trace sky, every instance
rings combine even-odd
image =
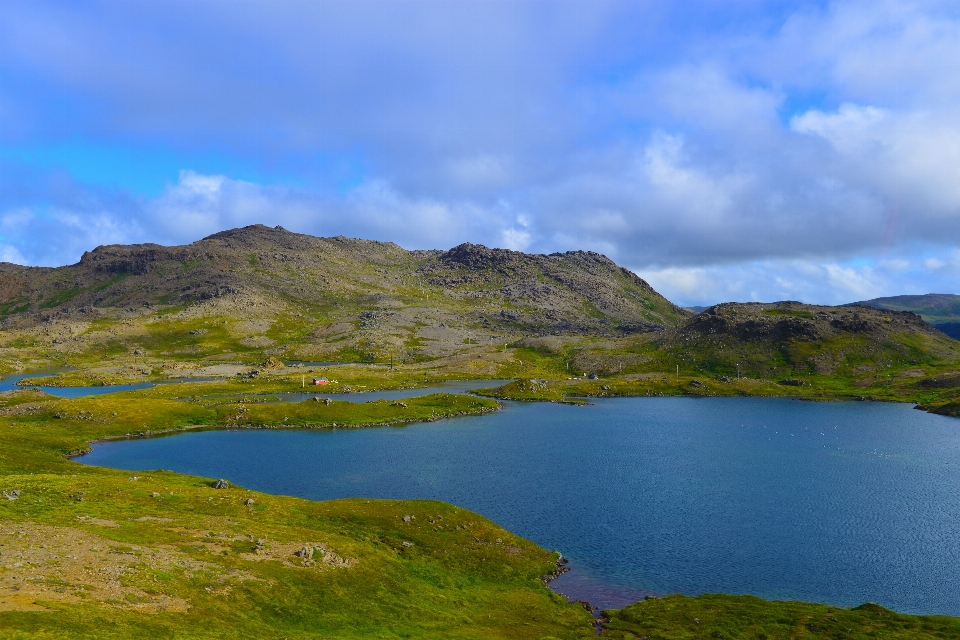
[[[320,236],[342,235],[394,242],[406,248],[449,248],[465,241],[541,254],[580,249],[601,252],[642,276],[678,305],[787,300],[833,305],[894,294],[960,293],[960,4],[934,1],[801,2],[749,0],[405,1],[92,1],[0,0],[0,261],[47,266],[70,264],[98,244],[135,243],[185,244],[224,229],[259,223]]]

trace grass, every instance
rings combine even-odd
[[[600,637],[614,639],[646,638],[650,640],[669,639],[673,640],[711,638],[771,640],[801,638],[886,639],[934,640],[960,637],[960,619],[946,616],[919,616],[901,615],[871,603],[849,609],[791,601],[767,601],[755,597],[711,594],[697,597],[671,596],[643,601],[618,610],[604,611],[608,620]]]
[[[19,500],[0,500],[0,634],[5,638],[254,637],[578,638],[592,636],[592,622],[586,612],[546,589],[538,579],[554,569],[557,555],[513,535],[480,516],[448,504],[429,501],[342,500],[321,503],[257,493],[238,487],[212,489],[211,480],[165,472],[128,472],[85,466],[63,458],[94,439],[199,426],[209,428],[263,425],[318,428],[401,423],[494,410],[493,401],[440,393],[393,403],[306,402],[265,405],[208,403],[199,394],[186,401],[170,399],[172,388],[201,392],[201,383],[69,400],[58,399],[27,389],[0,396],[0,485],[21,491]],[[118,555],[130,559],[113,582],[100,579],[95,568],[116,564]],[[20,592],[29,598],[33,611],[8,610]],[[306,545],[314,547],[307,564],[293,553]],[[12,563],[18,553],[32,554],[33,564]],[[70,558],[79,558],[87,569],[70,569]],[[69,546],[74,538],[86,541],[79,549]],[[213,382],[211,390],[233,385]]]

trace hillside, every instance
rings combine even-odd
[[[682,368],[736,376],[738,364],[742,374],[772,378],[800,375],[839,375],[853,377],[881,374],[893,370],[960,358],[960,346],[923,321],[920,316],[908,311],[885,311],[863,306],[834,307],[809,305],[790,301],[774,303],[726,303],[714,306],[683,323],[660,334],[654,340],[663,365],[673,358]]]
[[[74,265],[53,269],[0,265],[4,330],[0,330],[0,372],[27,371],[49,366],[77,368],[48,382],[61,385],[100,384],[195,377],[227,377],[270,369],[280,374],[298,361],[405,365],[406,376],[445,376],[563,380],[593,373],[607,378],[661,374],[709,380],[744,378],[764,383],[749,393],[783,393],[816,382],[819,392],[939,403],[951,395],[940,385],[934,393],[910,386],[918,380],[960,369],[960,346],[914,313],[863,306],[826,307],[791,302],[718,304],[694,315],[668,302],[641,279],[599,254],[580,251],[540,256],[464,243],[447,251],[408,251],[394,244],[346,238],[319,238],[258,225],[219,233],[186,246],[137,245],[97,247]],[[735,392],[733,386],[709,392]]]
[[[448,357],[476,344],[502,344],[526,335],[615,336],[658,330],[675,324],[689,315],[659,295],[645,281],[598,253],[578,251],[538,256],[466,243],[447,251],[407,251],[395,244],[347,238],[320,238],[258,225],[218,233],[186,246],[167,247],[156,245],[104,246],[85,253],[78,264],[56,268],[36,268],[0,264],[0,313],[3,329],[28,332],[35,344],[66,354],[101,349],[108,353],[139,349],[149,355],[204,357],[214,354],[255,357],[267,355],[296,359],[419,361]]]
[[[907,295],[877,298],[852,304],[868,306],[880,309],[903,311],[911,311],[918,314],[926,321],[939,330],[955,339],[960,339],[960,295],[931,293],[923,295]]]

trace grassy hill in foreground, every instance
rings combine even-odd
[[[927,322],[952,338],[960,340],[960,295],[950,294],[936,294],[932,293],[923,295],[907,295],[877,298],[852,304],[868,306],[880,309],[903,311],[911,311],[918,314]]]

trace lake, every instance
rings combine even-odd
[[[555,589],[603,607],[620,606],[650,593],[751,593],[765,598],[806,600],[850,607],[870,600],[905,613],[960,614],[960,420],[919,412],[909,405],[865,402],[816,403],[774,398],[636,398],[601,400],[584,407],[539,403],[507,403],[499,413],[399,427],[319,431],[274,430],[210,431],[100,444],[82,462],[130,470],[163,469],[226,479],[253,489],[319,500],[348,497],[444,500],[480,513],[512,531],[569,557],[574,570],[554,583]]]

